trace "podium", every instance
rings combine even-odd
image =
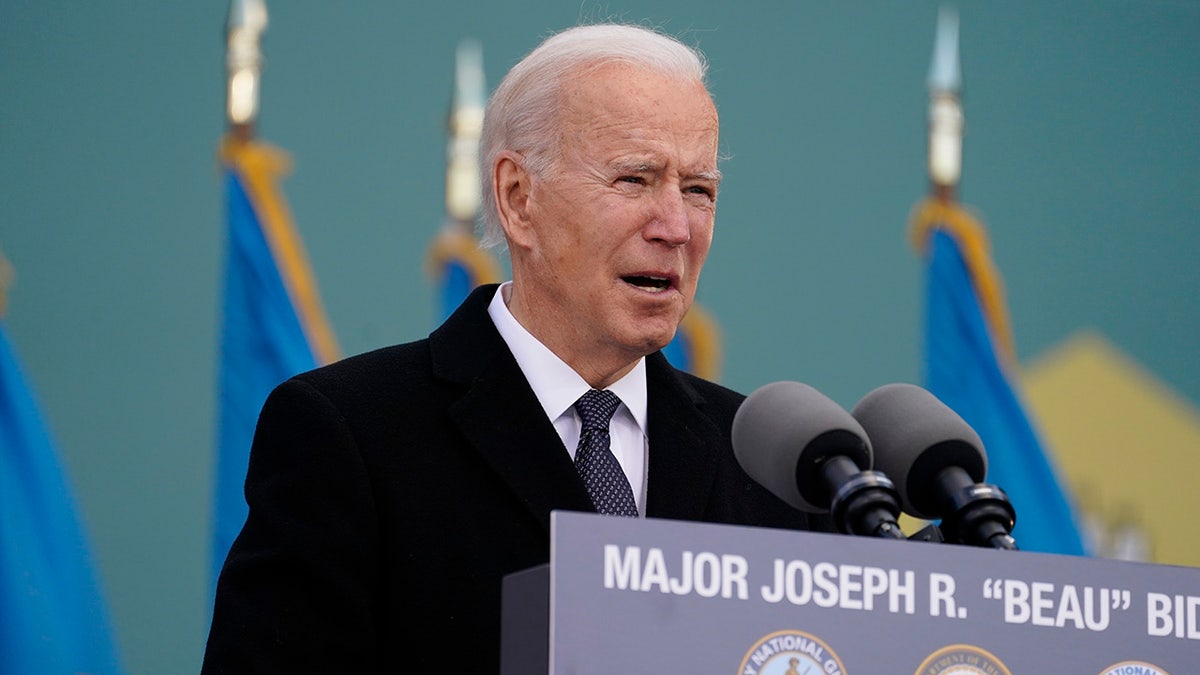
[[[708,675],[1044,675],[1184,675],[1200,672],[1200,569],[923,542],[650,519],[631,519],[558,511],[552,514],[551,563],[504,578],[501,675],[703,674]]]

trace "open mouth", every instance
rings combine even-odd
[[[656,293],[666,291],[671,287],[671,283],[670,279],[665,277],[633,275],[622,277],[625,282],[644,290]]]

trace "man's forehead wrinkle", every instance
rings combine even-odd
[[[719,118],[709,96],[705,101],[708,105],[698,110],[693,106],[686,114],[669,106],[663,109],[674,98],[661,98],[656,92],[642,102],[643,108],[625,106],[626,99],[613,96],[612,82],[578,78],[560,90],[559,131],[557,135],[562,158],[570,157],[588,167],[587,171],[598,177],[607,172],[638,173],[670,171],[682,179],[719,182]]]
[[[636,173],[650,172],[660,170],[663,166],[665,162],[647,158],[633,158],[619,157],[609,163],[610,167],[615,170]]]
[[[663,171],[669,163],[662,160],[650,158],[618,158],[607,164],[614,172],[647,173]],[[679,173],[683,179],[693,179],[716,182],[720,182],[722,175],[721,171],[715,168],[709,169],[702,168],[698,169],[684,167]]]

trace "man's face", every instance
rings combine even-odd
[[[718,116],[702,83],[680,81],[628,65],[612,64],[582,76],[564,91],[559,152],[544,176],[531,176],[528,202],[528,245],[513,249],[515,290],[526,305],[520,318],[527,328],[577,370],[575,360],[633,361],[668,344],[693,300],[701,270],[711,245],[719,174],[717,170]]]

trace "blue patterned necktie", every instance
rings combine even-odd
[[[610,391],[593,389],[584,394],[574,405],[582,421],[582,425],[579,443],[575,457],[575,464],[599,513],[604,514],[637,517],[638,513],[631,488],[624,472],[610,449],[609,423],[620,402],[619,398]]]

